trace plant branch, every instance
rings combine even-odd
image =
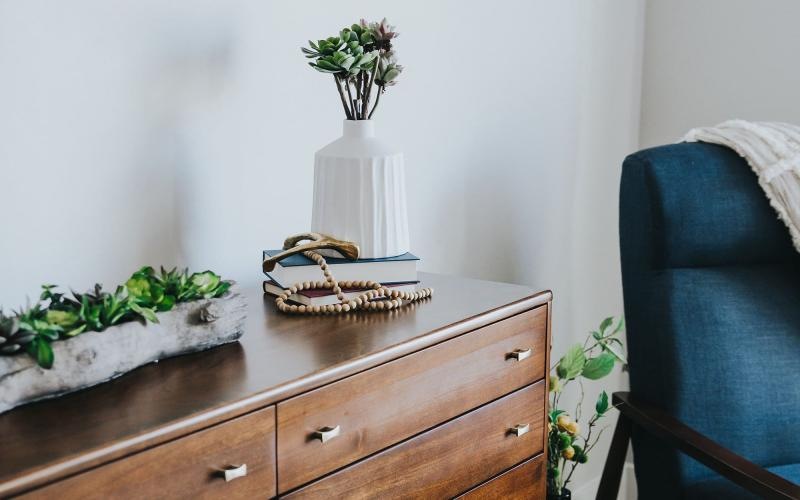
[[[363,118],[367,118],[366,114],[371,98],[372,89],[378,68],[378,58],[374,59],[373,69],[368,80],[366,89],[365,106],[363,112]]]
[[[363,106],[362,91],[364,86],[362,82],[364,78],[360,70],[356,76],[355,86],[356,88],[356,118],[361,119],[361,109]]]
[[[350,88],[350,85],[349,78],[345,78],[345,84],[349,100],[351,112],[351,119],[355,119],[357,118],[356,109]]]
[[[368,119],[371,119],[374,113],[378,106],[380,99],[381,96],[384,90],[384,87],[380,86],[379,87],[378,94],[377,94],[374,106],[373,107],[368,116]]]
[[[353,119],[353,118],[347,105],[345,97],[340,84],[339,78],[335,73],[333,76],[338,92],[340,96],[341,100],[347,119]]]

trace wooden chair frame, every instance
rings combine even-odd
[[[791,482],[736,454],[702,435],[654,406],[636,400],[627,392],[618,392],[613,394],[613,403],[618,409],[620,413],[596,497],[597,500],[616,500],[618,492],[632,428],[635,425],[697,460],[733,482],[762,498],[788,500],[800,498],[800,486]]]

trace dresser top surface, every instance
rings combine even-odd
[[[434,297],[396,310],[335,316],[288,316],[276,312],[273,297],[265,296],[256,287],[240,290],[248,299],[248,317],[245,332],[239,342],[141,367],[113,381],[57,399],[30,404],[0,415],[0,494],[53,479],[153,445],[314,388],[550,301],[551,294],[516,285],[420,273],[423,286],[435,287]]]

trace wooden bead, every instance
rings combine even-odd
[[[285,313],[308,314],[329,314],[354,311],[360,309],[369,311],[390,310],[398,308],[409,302],[413,302],[433,296],[433,288],[423,288],[412,292],[408,292],[390,289],[378,282],[370,280],[349,280],[338,282],[332,274],[326,261],[322,255],[313,251],[307,251],[302,253],[319,266],[323,274],[324,279],[316,281],[307,281],[294,284],[278,296],[275,301],[278,310]],[[291,305],[287,303],[291,294],[310,289],[330,289],[339,299],[341,303],[322,306]],[[342,289],[360,289],[365,291],[353,299],[346,300]]]

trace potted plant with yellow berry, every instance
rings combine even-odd
[[[592,414],[585,423],[581,424],[584,391],[583,380],[598,380],[609,375],[617,363],[626,364],[622,348],[623,344],[619,337],[625,327],[622,318],[614,326],[614,319],[610,317],[603,320],[596,331],[592,331],[583,344],[577,343],[569,348],[565,354],[551,369],[550,384],[550,404],[548,418],[547,500],[569,500],[572,494],[567,487],[578,465],[588,462],[589,454],[597,443],[605,427],[597,428],[610,409],[609,397],[606,391],[601,391],[596,400]],[[571,414],[560,406],[562,396],[567,386],[580,387],[579,398],[574,410]]]

